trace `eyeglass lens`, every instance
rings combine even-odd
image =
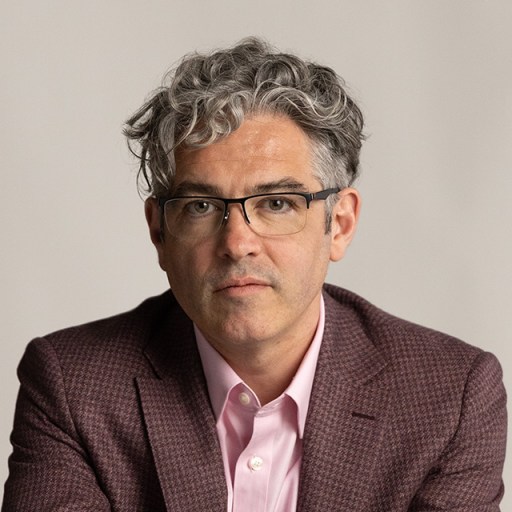
[[[286,194],[258,196],[252,197],[239,201],[253,231],[262,235],[284,235],[296,233],[303,229],[306,222],[307,212],[307,200],[301,194]],[[209,236],[215,233],[229,216],[236,205],[232,204],[228,205],[220,199],[204,197],[195,197],[191,198],[175,198],[166,202],[164,211],[166,226],[170,233],[179,238],[195,239]]]

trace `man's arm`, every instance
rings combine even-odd
[[[437,463],[432,469],[410,506],[410,512],[424,512],[437,510],[448,512],[498,512],[504,489],[501,477],[504,463],[507,425],[506,408],[506,395],[502,380],[502,372],[499,363],[493,355],[488,353],[481,353],[475,360],[467,379],[461,408],[459,425],[456,433]]]
[[[109,502],[99,486],[96,477],[80,440],[69,411],[61,369],[50,343],[43,339],[38,339],[30,343],[17,371],[21,385],[17,401],[13,432],[11,438],[13,452],[9,460],[9,477],[6,483],[2,512],[9,512],[35,510],[39,512],[60,510],[101,512],[110,510]]]

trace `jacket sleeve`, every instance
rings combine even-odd
[[[51,344],[40,337],[29,344],[18,369],[20,388],[17,400],[13,431],[11,437],[13,451],[9,459],[9,476],[5,486],[2,512],[51,511],[88,511],[101,512],[110,510],[109,502],[99,485],[91,462],[76,430],[69,410],[61,368]]]
[[[505,453],[507,423],[506,410],[506,395],[502,380],[502,372],[498,360],[490,353],[481,353],[475,360],[468,375],[462,399],[459,424],[456,432],[446,449],[429,473],[421,488],[416,495],[409,509],[410,512],[424,512],[436,510],[447,512],[498,512],[504,489],[502,475]]]

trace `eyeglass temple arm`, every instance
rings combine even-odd
[[[336,187],[327,189],[314,193],[310,193],[309,195],[309,199],[310,201],[317,200],[322,200],[326,199],[331,195],[340,192],[341,188],[339,187]]]

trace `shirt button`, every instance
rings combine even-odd
[[[250,469],[253,471],[258,471],[262,469],[263,465],[263,459],[257,456],[252,456],[254,457],[251,457],[248,464]]]
[[[251,400],[250,396],[247,393],[243,392],[239,394],[239,401],[242,405],[246,406],[250,404]]]

